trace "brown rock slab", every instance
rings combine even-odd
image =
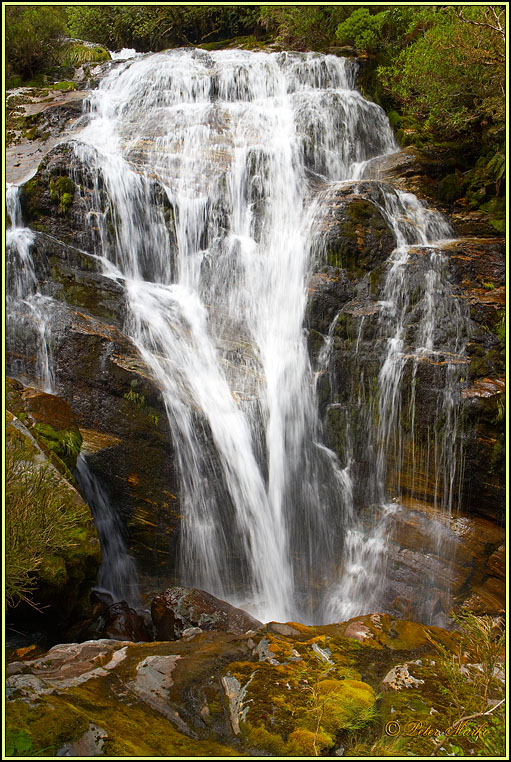
[[[151,610],[155,633],[155,639],[160,640],[175,640],[180,638],[185,630],[191,627],[198,627],[204,630],[216,630],[240,634],[250,630],[256,629],[262,624],[249,614],[229,604],[202,590],[180,587],[173,587],[165,591],[153,599]]]
[[[489,558],[486,565],[486,569],[489,574],[502,580],[506,580],[506,559],[505,546],[501,545]]]

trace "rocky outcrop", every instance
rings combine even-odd
[[[29,214],[36,217],[49,232],[36,232],[30,249],[34,272],[42,297],[51,297],[43,303],[48,325],[46,337],[50,348],[51,362],[56,380],[55,392],[71,406],[83,439],[83,449],[90,466],[104,485],[110,501],[128,528],[131,552],[138,564],[141,574],[149,576],[148,587],[152,590],[162,589],[174,566],[179,518],[178,495],[179,487],[165,405],[135,345],[122,331],[127,312],[124,288],[119,282],[104,275],[100,261],[94,255],[63,240],[80,238],[73,230],[86,230],[85,207],[79,202],[71,202],[76,209],[72,220],[58,214],[58,203],[51,200],[51,177],[71,179],[66,175],[53,173],[64,171],[63,157],[68,156],[68,149],[60,148],[48,157],[45,168],[34,180],[38,202],[28,193],[23,202]],[[37,378],[40,352],[40,325],[34,323],[30,307],[21,301],[9,317],[12,327],[7,336],[7,364],[12,374],[28,383]],[[84,232],[79,244],[94,245]],[[15,267],[8,269],[8,277],[15,278]],[[44,176],[48,188],[41,183]]]
[[[228,604],[205,591],[191,588],[174,587],[164,591],[153,599],[151,611],[156,640],[174,640],[180,638],[187,629],[191,628],[228,632],[239,634],[258,627],[261,623],[244,611]]]
[[[317,374],[317,390],[326,441],[346,467],[350,457],[356,507],[371,506],[361,518],[369,531],[379,521],[386,521],[388,589],[385,598],[389,611],[429,619],[434,610],[447,612],[451,604],[474,606],[474,610],[496,613],[504,606],[502,581],[494,577],[486,562],[504,540],[505,475],[504,471],[505,349],[504,322],[505,290],[505,243],[489,225],[472,227],[472,236],[441,243],[444,308],[435,326],[434,343],[441,345],[462,314],[469,341],[459,355],[414,355],[424,286],[438,249],[411,248],[406,268],[408,306],[404,323],[404,359],[399,396],[394,404],[401,414],[387,446],[386,492],[395,499],[397,513],[383,520],[376,502],[380,497],[374,489],[377,466],[380,374],[388,348],[384,316],[386,260],[395,242],[384,215],[381,195],[386,186],[366,181],[336,188],[318,234],[316,270],[311,279],[307,321],[310,357]],[[463,511],[450,521],[440,516],[436,507],[444,498],[449,476],[432,463],[432,449],[445,401],[445,366],[456,363],[457,387],[452,391],[459,401],[454,425],[459,429],[458,481],[454,502]],[[383,179],[424,199],[437,199],[441,172],[435,163],[408,150],[372,162]],[[465,547],[467,536],[481,535],[481,545]],[[425,570],[438,581],[433,591],[424,580]],[[426,598],[430,614],[416,608]],[[475,238],[483,231],[492,237]],[[471,527],[459,535],[460,526]],[[453,209],[444,203],[445,213]],[[472,585],[479,591],[472,596]]]
[[[48,234],[62,243],[67,244],[91,254],[100,254],[114,242],[116,233],[112,217],[113,213],[104,184],[104,179],[100,169],[96,172],[90,165],[97,157],[93,154],[83,156],[75,152],[73,142],[69,140],[52,149],[40,163],[36,174],[21,186],[20,201],[24,222],[34,230]],[[169,222],[173,220],[173,208],[166,193],[157,181],[147,178],[143,181],[147,196],[147,204]],[[155,265],[150,261],[142,261],[142,254],[138,265],[143,276],[151,278],[151,269]],[[95,224],[88,221],[88,214],[93,209]],[[143,225],[151,223],[142,219],[139,223],[143,234]],[[172,236],[172,224],[168,229]]]
[[[7,595],[13,607],[8,610],[8,625],[16,630],[23,629],[30,623],[31,630],[40,630],[48,634],[51,640],[90,610],[89,593],[96,581],[101,557],[99,542],[89,508],[79,495],[69,470],[80,447],[81,437],[70,407],[61,399],[26,388],[14,381],[8,381],[6,395],[7,414],[6,435],[7,474],[6,493],[6,540],[8,572]]]
[[[497,232],[503,232],[505,227],[500,216],[474,207],[465,196],[467,190],[463,175],[459,170],[453,169],[451,160],[443,149],[435,157],[431,152],[426,154],[411,145],[390,155],[378,157],[370,162],[370,171],[378,176],[382,181],[391,183],[396,187],[414,194],[450,217],[456,234],[462,237],[493,237]]]
[[[206,631],[190,639],[142,644],[105,640],[57,646],[36,660],[17,657],[7,665],[7,732],[27,733],[34,752],[45,747],[46,753],[61,754],[94,737],[107,756],[305,756],[368,753],[373,743],[383,742],[382,728],[408,723],[413,709],[412,721],[432,727],[434,736],[460,715],[453,714],[445,664],[457,659],[463,642],[465,670],[479,657],[457,633],[392,618],[385,614],[374,614],[341,623],[318,627],[272,623],[243,634]],[[403,733],[400,750],[413,755],[428,755],[437,739]],[[489,700],[495,702],[502,690],[498,681],[490,688]],[[461,737],[454,740],[467,751],[475,740]],[[355,636],[363,631],[363,641]]]

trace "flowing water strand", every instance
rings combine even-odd
[[[465,361],[463,355],[466,332],[466,320],[448,282],[445,257],[434,243],[452,237],[452,229],[441,215],[428,209],[412,195],[378,185],[383,195],[382,212],[393,230],[397,244],[389,260],[381,305],[380,331],[387,339],[387,351],[378,376],[378,424],[376,432],[376,493],[381,507],[380,518],[362,531],[355,528],[347,533],[346,550],[347,560],[343,576],[328,605],[330,615],[345,618],[365,611],[368,600],[376,603],[385,591],[388,520],[400,507],[388,502],[388,470],[391,465],[395,475],[391,488],[398,501],[401,493],[400,475],[406,459],[411,460],[412,486],[406,489],[415,497],[414,479],[417,466],[436,475],[437,483],[434,502],[444,516],[450,517],[462,475],[463,463],[459,426],[460,368]],[[416,462],[415,417],[415,385],[419,363],[439,358],[445,366],[443,386],[431,433],[433,456],[426,464]],[[412,318],[411,292],[418,287],[408,275],[412,257],[418,255],[429,259],[430,265],[419,285],[419,316]],[[402,408],[405,367],[412,361],[411,397],[408,407],[410,437],[404,429],[404,412]],[[453,539],[446,536],[443,523],[432,521],[429,529],[435,536],[438,556]],[[450,326],[450,336],[441,337],[441,347],[434,348],[439,324]],[[417,605],[418,616],[429,622],[433,613],[427,605]],[[428,601],[428,588],[436,584],[432,578],[418,597]],[[369,163],[356,167],[356,177],[366,176]],[[419,323],[410,347],[409,326],[411,321]]]
[[[29,368],[22,364],[19,368],[15,360],[10,372],[30,384],[39,385],[46,393],[55,393],[56,384],[50,345],[51,335],[51,319],[54,302],[52,298],[41,294],[32,256],[35,239],[34,232],[23,226],[18,186],[9,186],[6,194],[7,210],[13,225],[6,232],[7,270],[7,325],[10,336],[18,336],[28,346],[35,342],[35,364]],[[80,454],[78,458],[76,474],[84,498],[91,508],[102,548],[102,563],[99,574],[99,585],[111,591],[116,599],[128,601],[132,605],[138,605],[137,572],[134,563],[127,553],[120,520],[115,514],[103,489],[90,469],[84,456]],[[26,350],[24,354],[30,356],[31,352]]]
[[[91,218],[99,222],[98,253],[111,261],[124,274],[131,310],[127,327],[162,390],[176,444],[182,480],[183,527],[181,555],[183,579],[249,607],[262,618],[319,617],[325,585],[337,566],[345,529],[352,520],[352,495],[349,473],[322,444],[311,371],[303,328],[311,245],[310,182],[349,178],[352,165],[396,148],[384,112],[353,89],[357,65],[328,55],[184,51],[142,57],[114,69],[93,95],[89,107],[92,120],[74,144],[78,163],[86,162],[93,179]],[[155,184],[165,190],[167,215],[150,202]]]
[[[19,197],[19,186],[9,185],[6,192],[6,205],[11,224],[6,233],[6,327],[9,335],[17,337],[17,341],[28,349],[22,353],[16,348],[19,359],[15,359],[11,372],[30,383],[36,383],[44,391],[49,393],[54,390],[55,383],[52,354],[50,344],[51,331],[50,327],[51,299],[40,293],[32,255],[34,233],[23,225],[22,212]],[[21,357],[36,357],[31,368]]]
[[[122,525],[119,517],[113,508],[103,487],[90,468],[84,454],[79,454],[76,466],[75,475],[81,491],[92,512],[100,541],[102,556],[102,560],[98,575],[98,585],[107,590],[113,595],[115,601],[126,601],[129,605],[136,607],[140,606],[137,579],[137,571],[135,563],[128,553],[123,535]]]

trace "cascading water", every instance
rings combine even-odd
[[[54,372],[50,344],[49,299],[40,293],[31,253],[34,236],[31,230],[23,225],[19,196],[19,188],[15,185],[9,185],[6,192],[6,205],[11,224],[6,233],[6,279],[7,283],[6,294],[6,328],[12,335],[21,332],[31,337],[31,342],[34,346],[34,362],[30,375],[38,380],[43,391],[50,392],[54,391]],[[27,371],[24,361],[20,359],[19,365],[12,370],[21,378],[26,377]]]
[[[381,506],[380,515],[369,528],[354,522],[347,532],[343,576],[328,598],[327,609],[330,619],[345,619],[361,613],[377,603],[385,587],[387,555],[386,539],[388,519],[400,509],[399,500],[401,489],[399,479],[407,448],[411,450],[412,484],[407,490],[412,497],[423,497],[414,483],[415,453],[414,421],[415,415],[415,384],[419,362],[443,359],[445,366],[444,384],[430,437],[433,459],[424,466],[424,471],[437,475],[433,501],[448,518],[455,504],[462,473],[462,453],[457,416],[460,393],[461,367],[467,362],[463,355],[466,332],[466,318],[458,301],[452,297],[445,270],[447,258],[434,245],[452,237],[452,228],[441,215],[424,207],[415,196],[378,184],[384,200],[380,208],[392,229],[397,244],[388,262],[380,307],[380,335],[386,339],[387,349],[378,377],[377,424],[373,427],[366,425],[365,430],[370,439],[364,443],[375,451],[375,500]],[[429,267],[416,295],[418,313],[413,316],[414,335],[410,336],[412,282],[408,270],[413,252],[429,259]],[[433,614],[427,588],[434,586],[434,574],[425,584],[421,594],[416,591],[416,615],[429,622]],[[413,362],[408,420],[403,415],[403,375],[409,360]],[[447,541],[444,523],[432,521],[429,530],[435,533],[437,553]],[[440,346],[436,349],[437,329],[440,322],[451,326],[450,336],[440,336]],[[370,178],[370,162],[357,167],[357,178]],[[390,487],[396,496],[393,503],[388,501],[389,469],[392,465],[395,475]],[[357,353],[363,329],[362,316],[356,343]],[[366,410],[374,406],[374,401],[358,401]],[[403,422],[411,433],[405,435]]]
[[[98,585],[111,593],[116,601],[126,601],[129,605],[136,607],[140,606],[137,579],[137,570],[134,562],[127,550],[120,518],[114,510],[104,489],[91,470],[84,455],[80,453],[77,460],[75,475],[83,496],[86,501],[91,508],[100,541],[102,553],[102,561],[98,576]]]
[[[55,374],[51,349],[51,319],[53,299],[40,293],[32,253],[35,237],[33,231],[23,225],[18,186],[10,185],[6,194],[7,210],[12,224],[6,233],[6,246],[7,296],[6,300],[7,330],[12,334],[21,333],[26,348],[35,345],[35,363],[27,368],[24,357],[10,371],[30,384],[37,384],[46,393],[55,393]],[[136,566],[126,550],[119,518],[115,513],[103,489],[91,471],[84,456],[80,455],[78,459],[76,473],[82,494],[92,510],[102,549],[102,562],[98,578],[99,585],[110,591],[116,600],[124,600],[134,606],[139,605]]]
[[[126,327],[163,393],[181,474],[182,531],[179,570],[183,583],[201,587],[244,607],[262,619],[321,621],[377,608],[384,564],[384,520],[365,535],[353,508],[352,459],[347,452],[344,467],[322,441],[314,381],[303,329],[309,279],[313,268],[314,229],[322,213],[322,197],[338,181],[358,180],[370,171],[369,159],[398,149],[383,111],[355,91],[356,63],[332,56],[282,53],[274,54],[222,51],[214,53],[186,49],[117,62],[88,101],[88,124],[72,141],[79,183],[106,275],[124,284],[130,308]],[[386,504],[385,482],[389,450],[400,451],[394,434],[399,418],[399,394],[404,358],[404,316],[408,305],[403,274],[411,246],[447,236],[438,216],[426,211],[414,197],[382,188],[382,209],[398,242],[389,266],[380,326],[389,348],[379,376],[380,397],[378,429],[369,433],[378,460],[373,490],[380,503]],[[433,266],[417,345],[433,353],[428,324],[440,274]],[[319,361],[326,371],[335,320]]]
[[[309,183],[351,176],[350,166],[395,148],[384,113],[354,90],[355,64],[330,56],[233,52],[174,51],[122,65],[109,75],[90,99],[91,122],[74,143],[78,160],[100,175],[109,197],[100,231],[101,253],[114,264],[125,281],[131,312],[129,330],[163,391],[178,452],[183,488],[182,574],[185,581],[242,604],[264,618],[321,618],[322,594],[313,599],[310,592],[331,577],[352,512],[350,478],[321,443],[311,373],[303,330],[312,221]],[[154,179],[167,191],[172,225],[149,203]],[[95,212],[102,207],[98,191]]]

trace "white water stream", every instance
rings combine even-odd
[[[125,284],[130,310],[127,327],[162,391],[175,443],[182,481],[181,504],[183,516],[180,567],[181,579],[246,608],[262,619],[313,621],[340,619],[376,607],[384,564],[384,530],[381,523],[372,535],[364,535],[354,514],[349,456],[345,468],[322,442],[314,385],[303,327],[312,262],[313,228],[321,214],[316,188],[363,177],[368,159],[397,150],[385,113],[355,90],[356,63],[332,56],[287,53],[207,52],[187,49],[137,57],[117,64],[90,96],[88,124],[72,143],[78,166],[88,166],[90,222],[97,231],[97,251],[109,264],[104,273]],[[386,192],[382,209],[398,241],[386,279],[382,326],[388,339],[388,354],[380,373],[377,483],[381,502],[385,503],[386,456],[398,421],[406,290],[403,274],[412,244],[425,245],[450,234],[439,215],[427,211],[412,195]],[[435,309],[427,309],[421,323],[420,346],[432,353],[430,321]],[[433,271],[429,287],[431,305],[439,284]],[[158,189],[164,191],[164,203],[153,203]],[[328,363],[330,334],[321,360]]]

